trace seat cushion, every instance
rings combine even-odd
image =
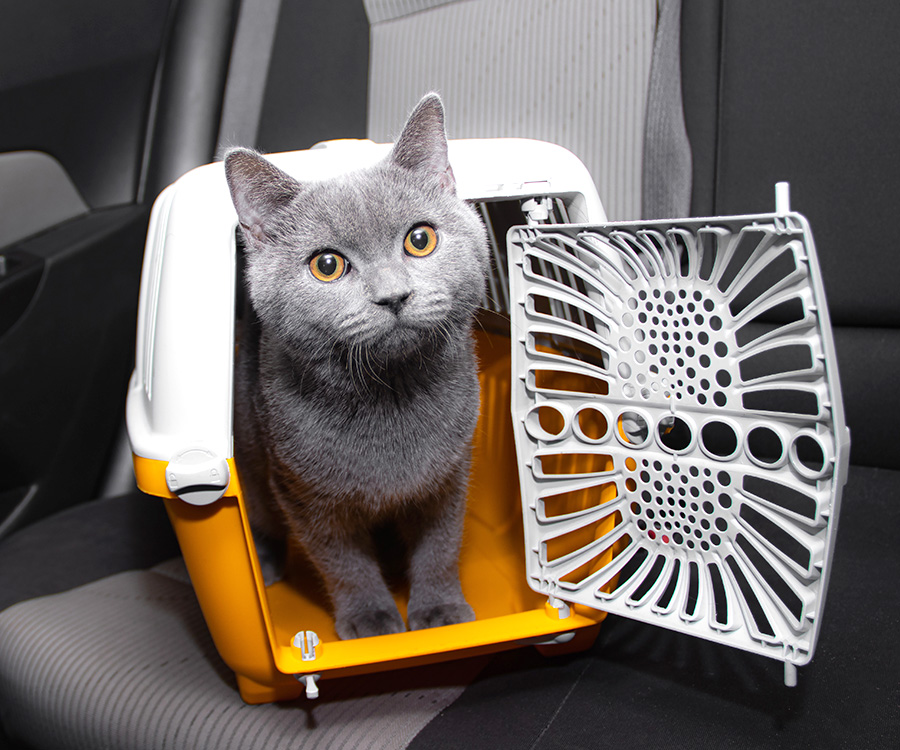
[[[225,749],[351,747],[402,748],[441,710],[457,698],[482,663],[472,659],[459,668],[406,670],[399,683],[395,675],[331,680],[322,685],[322,698],[312,702],[303,697],[293,703],[250,707],[241,701],[231,672],[217,655],[180,558],[148,570],[128,571],[65,592],[19,603],[0,614],[0,715],[8,733],[31,747],[53,749],[105,747],[140,750],[155,748]]]

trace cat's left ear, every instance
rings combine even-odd
[[[248,149],[237,148],[229,151],[224,160],[226,178],[241,227],[249,239],[262,243],[267,237],[266,227],[272,227],[274,216],[291,201],[302,188],[299,183],[256,152]]]
[[[423,170],[434,173],[440,176],[442,186],[455,193],[455,179],[449,162],[443,104],[438,94],[432,93],[422,98],[410,116],[391,153],[391,160],[397,165],[414,171]]]

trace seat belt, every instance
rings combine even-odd
[[[216,151],[218,158],[230,146],[256,146],[264,94],[282,0],[243,0],[239,13],[233,48],[228,71]]]
[[[646,220],[687,217],[690,211],[692,179],[692,156],[684,119],[681,82],[680,45],[681,0],[660,0],[660,9],[650,68],[645,119],[642,170],[642,217]]]

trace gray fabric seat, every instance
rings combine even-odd
[[[421,684],[436,675],[419,672],[398,685],[389,679],[340,680],[329,686],[328,695],[316,703],[297,701],[287,711],[283,705],[246,706],[237,698],[233,675],[218,657],[180,558],[147,570],[126,571],[62,593],[21,603],[0,613],[0,661],[4,666],[0,692],[4,722],[16,736],[26,737],[35,747],[198,748],[312,748],[334,746],[385,748],[405,747],[432,717],[459,696],[477,664],[469,664],[453,684]]]

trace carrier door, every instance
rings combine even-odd
[[[530,226],[511,229],[508,239],[513,338],[513,414],[519,458],[529,586],[553,599],[585,605],[783,660],[788,683],[812,656],[820,626],[849,448],[829,321],[810,229],[804,217],[786,210],[770,215],[592,226]]]

